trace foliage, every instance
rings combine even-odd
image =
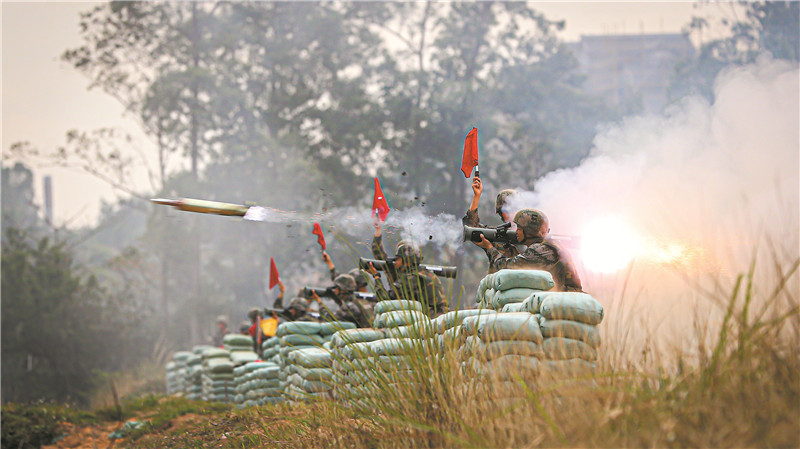
[[[93,422],[97,419],[93,414],[67,406],[51,403],[25,405],[23,404],[7,403],[2,405],[2,437],[0,445],[5,448],[35,449],[50,443],[60,435],[59,428],[60,423],[67,421],[72,423],[79,424]]]
[[[66,401],[85,402],[85,396],[94,386],[95,370],[113,370],[126,367],[128,363],[140,357],[148,339],[143,328],[138,325],[135,304],[126,303],[126,297],[114,294],[100,285],[94,276],[81,274],[81,268],[73,263],[73,255],[63,242],[51,242],[47,237],[34,242],[22,231],[10,228],[6,230],[2,252],[2,335],[3,343],[2,386],[4,400],[23,401],[44,398]]]
[[[711,100],[713,96],[713,82],[721,70],[727,67],[753,63],[760,55],[768,54],[777,59],[783,59],[797,64],[800,59],[800,3],[793,1],[755,1],[739,3],[746,13],[743,19],[723,19],[721,25],[729,31],[729,36],[702,43],[697,57],[684,62],[678,66],[670,90],[670,97],[676,101],[690,94],[700,94]],[[707,19],[695,16],[687,27],[686,32],[702,34],[710,25]]]

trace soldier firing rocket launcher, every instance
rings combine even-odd
[[[478,228],[466,226],[463,227],[463,241],[481,242],[480,236],[483,235],[485,239],[491,242],[495,242],[497,241],[509,243],[517,243],[516,233],[511,231],[512,223],[505,223],[495,228]]]
[[[361,257],[359,259],[359,268],[365,270],[369,269],[370,262],[376,270],[381,271],[394,270],[394,265],[395,257],[389,257],[385,260],[369,259]],[[453,278],[457,277],[457,267],[453,266],[444,266],[424,264],[419,264],[419,268],[426,270],[440,277]]]
[[[335,295],[334,291],[334,287],[329,287],[325,288],[319,287],[304,287],[303,292],[303,297],[309,297],[312,293],[316,293],[320,297],[324,297],[333,298]],[[352,293],[356,298],[360,298],[365,299],[372,302],[377,302],[377,298],[375,294],[360,292],[357,291]]]

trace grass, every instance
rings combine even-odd
[[[330,447],[413,448],[452,447],[800,447],[800,331],[797,272],[799,261],[782,268],[771,284],[758,283],[754,267],[735,278],[728,293],[716,299],[721,306],[719,320],[708,320],[697,329],[696,348],[664,354],[649,348],[648,363],[628,363],[618,355],[624,351],[601,351],[597,374],[587,377],[528,377],[521,372],[505,378],[462,370],[455,343],[447,347],[443,357],[431,357],[422,346],[414,347],[411,358],[414,370],[403,383],[384,376],[372,383],[370,395],[355,406],[333,401],[304,404],[283,404],[236,410],[226,405],[187,401],[181,398],[149,396],[123,401],[123,418],[147,419],[151,425],[136,432],[121,445],[131,447],[218,447],[241,448],[271,447],[302,448]],[[25,446],[6,443],[6,436],[39,435],[44,442],[60,418],[88,422],[113,419],[115,410],[109,407],[91,414],[44,404],[32,408],[14,405],[3,407],[3,447],[35,447],[32,437]],[[605,348],[617,342],[605,341]]]

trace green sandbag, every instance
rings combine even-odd
[[[306,380],[321,381],[326,381],[330,382],[333,378],[333,372],[332,368],[308,368],[301,366],[295,365],[295,369],[296,373]]]
[[[492,299],[492,306],[497,310],[502,309],[507,303],[521,303],[532,294],[536,292],[536,290],[525,288],[512,288],[514,289],[499,291]]]
[[[330,390],[331,386],[327,382],[323,382],[304,379],[298,374],[294,374],[289,377],[289,382],[293,385],[301,389],[306,392],[310,393],[325,392]]]
[[[375,363],[376,367],[389,371],[405,370],[418,368],[421,362],[411,357],[387,355],[389,356],[383,355],[385,356],[380,356],[375,359]]]
[[[426,314],[416,310],[406,311],[400,310],[381,314],[374,319],[374,326],[378,328],[397,327],[410,325],[419,322],[427,322],[430,320]]]
[[[428,349],[424,345],[424,340],[405,338],[389,338],[369,343],[373,353],[377,355],[397,355],[418,354]]]
[[[185,351],[181,351],[174,353],[172,359],[177,362],[185,362],[192,354],[191,352]]]
[[[252,346],[253,342],[252,337],[246,335],[236,334],[226,334],[223,338],[223,345],[230,346],[242,346],[247,347]]]
[[[303,335],[319,334],[321,325],[317,322],[297,321],[292,322],[286,322],[282,323],[277,327],[276,334],[277,337],[281,337],[292,334],[305,334]]]
[[[203,382],[212,382],[218,380],[233,380],[233,376],[232,372],[219,372],[217,373],[209,372],[204,373],[204,377]]]
[[[593,325],[599,324],[603,318],[603,308],[598,301],[591,296],[585,293],[573,292],[551,292],[547,294],[541,294],[541,303],[539,307],[541,315],[548,319],[576,321]]]
[[[581,323],[576,321],[560,320],[549,320],[543,317],[540,319],[540,328],[544,338],[557,337],[561,337],[583,341],[593,348],[598,348],[600,345],[600,338],[598,326]]]
[[[422,311],[423,307],[421,303],[417,301],[405,300],[387,300],[378,302],[374,307],[374,312],[376,315],[394,311]]]
[[[217,389],[233,389],[233,382],[231,381],[226,380],[223,380],[219,381],[213,381],[211,384],[212,389],[216,390]]]
[[[326,368],[331,366],[332,362],[332,357],[331,352],[323,348],[307,348],[291,352],[288,358],[289,362],[297,366],[302,366],[308,368]]]
[[[166,364],[166,370],[168,371],[172,371],[177,369],[178,367],[178,365],[174,362],[171,361]]]
[[[321,346],[324,342],[320,335],[300,334],[290,334],[280,338],[280,347],[297,346]]]
[[[448,329],[452,328],[461,324],[464,318],[471,316],[492,314],[497,313],[493,310],[489,309],[465,309],[463,310],[456,310],[448,312],[432,320],[431,323],[435,331],[439,333],[442,333]]]
[[[503,269],[493,274],[492,283],[492,287],[501,291],[510,290],[514,288],[528,288],[538,290],[550,290],[555,285],[552,276],[549,272],[541,270],[525,270]]]
[[[230,360],[226,359],[218,358],[210,359],[206,362],[205,371],[213,373],[232,373],[233,369],[233,364]]]
[[[334,348],[340,348],[352,343],[367,342],[385,338],[384,332],[379,330],[368,328],[361,328],[359,329],[355,329],[339,331],[333,334],[333,337],[331,341],[331,346]]]
[[[223,358],[228,359],[230,356],[230,352],[226,350],[219,348],[211,348],[204,351],[202,355],[203,361],[216,358]]]
[[[541,292],[535,292],[528,296],[522,303],[522,309],[519,311],[526,311],[530,313],[539,313],[540,302],[541,298]]]
[[[207,345],[197,345],[192,348],[192,352],[196,355],[198,355],[202,356],[202,355],[205,350],[214,348],[213,346]]]
[[[486,343],[475,344],[471,348],[473,354],[486,360],[493,360],[506,355],[519,355],[540,358],[544,358],[544,352],[542,346],[532,341],[497,341]]]
[[[486,321],[496,314],[481,314],[468,317],[464,318],[460,327],[460,328],[465,336],[473,336],[477,335],[478,330],[478,326],[482,323]]]
[[[295,351],[296,350],[308,348],[314,348],[318,346],[304,345],[299,345],[297,346],[288,346],[280,348],[279,355],[280,359],[283,360],[287,358],[290,353]]]
[[[477,335],[485,342],[508,340],[514,340],[533,341],[541,344],[543,338],[540,330],[538,321],[534,315],[526,312],[514,312],[512,313],[503,313],[488,316],[485,320],[480,321],[477,326]]]
[[[346,359],[350,360],[357,359],[372,357],[374,354],[371,346],[372,342],[360,342],[347,345],[341,351],[342,356]],[[382,341],[380,340],[374,340],[377,341]]]
[[[280,338],[278,337],[273,336],[266,339],[262,341],[262,349],[265,349],[274,347],[279,345]]]
[[[273,347],[263,352],[262,357],[265,360],[269,360],[280,353],[280,348],[278,347]]]
[[[245,365],[244,366],[244,373],[251,373],[257,370],[264,368],[270,368],[278,366],[270,362],[264,361],[260,361],[256,362],[251,362]]]
[[[522,307],[524,307],[524,303],[519,302],[521,303],[508,303],[502,307],[502,312],[505,313],[516,312],[527,311]]]
[[[200,365],[202,362],[202,357],[198,355],[194,354],[191,355],[186,361],[187,366],[193,366]]]
[[[243,351],[239,351],[231,353],[231,360],[234,366],[238,366],[247,363],[253,362],[259,359],[258,355],[254,352],[250,351],[245,352]]]
[[[386,333],[387,337],[396,338],[424,338],[434,333],[431,327],[423,324],[421,326],[417,324],[392,328],[387,328]]]
[[[597,351],[587,344],[579,340],[557,337],[544,339],[543,347],[546,358],[556,360],[565,360],[578,358],[590,361],[597,360]]]
[[[574,358],[576,359],[560,360],[545,360],[543,363],[543,373],[552,375],[557,379],[561,379],[566,375],[584,375],[592,373],[596,370],[596,364],[582,359]]]
[[[343,330],[354,329],[357,327],[355,323],[346,321],[331,321],[331,322],[320,323],[320,334],[324,336],[331,335],[338,331]]]
[[[542,368],[542,364],[540,360],[534,357],[518,355],[505,355],[492,360],[481,365],[478,372],[481,377],[488,377],[492,380],[516,380],[517,377],[524,379],[537,374]]]
[[[279,376],[280,368],[276,366],[271,366],[273,367],[268,367],[260,368],[252,372],[255,378],[266,379],[277,379]]]

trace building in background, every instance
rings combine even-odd
[[[570,45],[581,66],[582,71],[586,77],[584,87],[591,93],[605,99],[610,106],[627,109],[632,107],[643,112],[658,113],[667,103],[667,91],[677,63],[694,56],[695,50],[687,34],[677,34],[601,35],[581,36],[581,40]]]

